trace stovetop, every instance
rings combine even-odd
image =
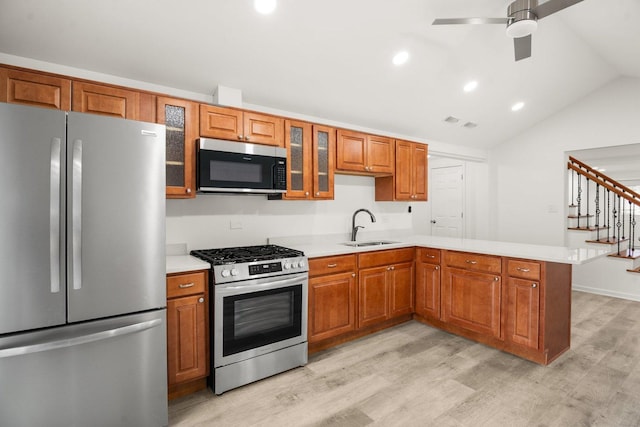
[[[218,265],[236,263],[244,263],[297,257],[304,256],[304,252],[276,245],[260,245],[256,246],[235,247],[199,250],[192,250],[190,254],[208,262],[213,265]]]
[[[257,246],[235,247],[190,251],[192,255],[212,264],[213,281],[216,285],[221,284],[288,274],[304,273],[308,271],[307,259],[303,252],[288,248],[275,245],[261,245]]]

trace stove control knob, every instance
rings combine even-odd
[[[233,276],[237,276],[239,274],[239,270],[235,268],[234,267],[231,271],[231,275]]]
[[[292,266],[294,267],[292,268],[298,268],[299,265],[298,262],[294,261]]]
[[[299,266],[300,268],[304,268],[305,267],[305,263],[304,260],[300,260],[302,261],[299,261]]]
[[[222,270],[221,272],[221,276],[227,278],[225,277],[229,277],[231,273],[230,272],[229,270]]]
[[[289,262],[285,262],[287,263],[284,263],[284,269],[287,270],[291,268],[291,264]]]

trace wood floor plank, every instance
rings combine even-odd
[[[313,355],[307,365],[217,396],[206,390],[169,402],[170,426],[206,426],[404,426],[470,427],[483,426],[640,426],[640,303],[573,291],[571,350],[546,367],[416,322],[409,322]]]

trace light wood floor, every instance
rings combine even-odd
[[[170,425],[179,426],[431,426],[640,426],[640,303],[579,292],[573,292],[571,349],[547,368],[413,321],[311,356],[308,365],[217,396],[207,390],[171,402],[169,407]]]

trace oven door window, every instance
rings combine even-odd
[[[227,356],[291,338],[301,335],[302,313],[302,284],[293,286],[245,294],[224,297],[223,304],[223,356]]]
[[[273,171],[275,162],[273,157],[249,154],[244,154],[216,151],[200,150],[200,159],[199,182],[201,187],[236,188],[272,189],[273,185]]]

